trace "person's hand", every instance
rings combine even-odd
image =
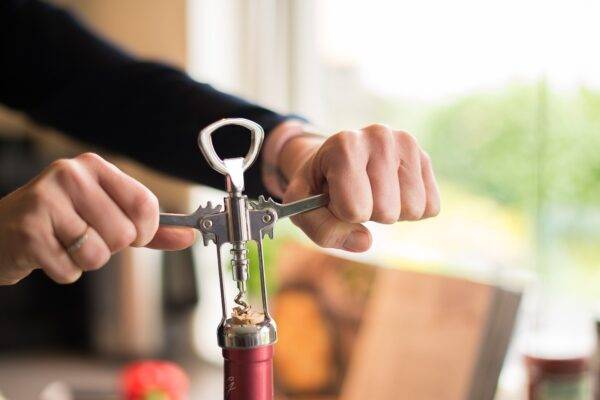
[[[385,125],[375,124],[359,130],[342,131],[324,140],[313,136],[299,135],[287,140],[278,155],[278,167],[289,183],[283,197],[285,203],[327,191],[330,196],[329,206],[296,216],[292,220],[316,243],[321,246],[359,252],[367,250],[371,244],[371,234],[361,223],[372,221],[389,224],[404,220],[413,221],[438,215],[440,208],[440,201],[437,186],[429,156],[422,150],[414,137],[406,132],[391,129]]]
[[[153,193],[140,183],[97,155],[86,153],[72,159],[57,160],[32,181],[0,200],[0,284],[13,284],[28,275],[33,269],[42,268],[49,277],[60,283],[71,283],[78,279],[83,271],[94,270],[104,265],[112,254],[130,245],[169,249],[185,248],[193,243],[195,234],[191,229],[158,228],[159,208],[157,199]]]

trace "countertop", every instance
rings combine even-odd
[[[73,354],[51,353],[37,354],[0,355],[0,392],[8,400],[36,400],[44,387],[54,381],[61,381],[78,388],[95,391],[100,390],[114,391],[118,386],[118,376],[122,364],[112,360],[96,358]],[[207,364],[200,361],[187,361],[181,363],[191,378],[191,398],[199,400],[214,400],[222,397],[222,371],[220,367]]]

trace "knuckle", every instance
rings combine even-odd
[[[81,271],[62,271],[55,275],[54,280],[56,282],[60,284],[71,284],[75,282],[79,279],[81,275]]]
[[[410,149],[415,149],[419,148],[418,142],[416,138],[412,135],[411,134],[404,131],[397,131],[397,135],[398,139],[405,148]]]
[[[81,254],[81,258],[78,264],[85,270],[95,270],[100,268],[106,264],[110,258],[110,253],[107,249],[97,245],[93,246],[89,246],[87,250]]]
[[[52,162],[50,166],[50,168],[58,173],[69,173],[74,170],[75,170],[76,167],[75,162],[73,159],[66,159],[62,158],[64,159],[59,159]]]
[[[388,155],[393,153],[395,148],[395,140],[394,135],[392,131],[386,127],[379,125],[375,128],[370,128],[367,132],[371,145],[379,152],[387,153]]]
[[[338,212],[338,216],[344,221],[351,223],[360,223],[368,221],[370,217],[370,210],[366,210],[366,208],[345,206],[340,208]]]
[[[381,123],[373,123],[362,129],[364,130],[364,131],[372,133],[379,133],[386,132],[384,133],[390,132],[390,128],[386,125]]]
[[[87,163],[93,164],[94,163],[104,162],[103,158],[97,154],[92,152],[86,152],[77,156],[75,159],[82,162]]]
[[[352,153],[354,152],[358,144],[359,136],[359,132],[355,131],[342,131],[332,137],[332,139],[335,145],[336,152],[334,153],[344,158],[350,158]]]
[[[154,215],[158,214],[159,207],[159,203],[157,197],[153,193],[148,190],[143,190],[140,194],[136,195],[132,202],[132,217],[138,221],[145,221],[149,219],[154,217]]]
[[[58,183],[64,187],[71,187],[75,190],[83,190],[86,186],[86,178],[83,172],[74,160],[63,159],[55,161],[53,167]]]
[[[159,209],[159,205],[157,197],[150,190],[144,190],[134,201],[134,210],[131,216],[132,220],[136,227],[137,231],[137,235],[132,245],[139,246],[146,245],[153,237],[157,228]]]
[[[36,182],[36,183],[30,186],[25,197],[26,205],[27,203],[28,210],[38,210],[46,206],[53,201],[50,191],[45,188],[45,185],[40,182]]]
[[[110,171],[114,173],[116,171],[121,172],[116,166],[101,156],[95,153],[91,152],[87,152],[79,155],[74,159],[86,168],[92,173],[96,173],[102,171]]]
[[[378,210],[373,212],[371,218],[373,221],[385,224],[392,224],[398,221],[399,217],[398,213],[396,213],[392,210],[382,209],[383,210]]]
[[[435,217],[439,215],[441,210],[441,207],[438,201],[434,204],[430,205],[427,211],[427,217]]]
[[[49,169],[59,170],[65,168],[69,168],[73,165],[73,161],[72,159],[64,158],[60,158],[51,162],[50,166],[49,164]]]
[[[121,225],[123,225],[120,229],[116,230],[117,234],[115,234],[112,240],[108,241],[110,250],[114,252],[121,250],[129,246],[136,239],[137,233],[135,227],[132,223],[128,221],[129,222]]]
[[[306,217],[306,215],[297,215],[292,217],[292,221],[308,235],[314,243],[321,247],[328,248],[340,248],[343,240],[343,238],[339,238],[336,234],[337,224],[333,223],[329,219],[325,218],[318,220],[312,220]]]
[[[334,237],[330,236],[324,236],[318,235],[320,236],[316,236],[314,240],[317,245],[324,248],[336,248],[341,247],[336,244],[337,241],[336,241]]]
[[[360,132],[356,130],[345,130],[337,133],[334,137],[343,142],[355,142],[358,138],[360,136]]]
[[[316,244],[322,247],[327,248],[338,248],[342,247],[343,238],[338,237],[335,233],[335,225],[323,223],[316,227],[315,232],[313,239]]]
[[[404,220],[411,221],[415,221],[419,220],[423,217],[425,210],[424,205],[409,204],[403,207],[401,215]]]

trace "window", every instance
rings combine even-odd
[[[482,2],[473,0],[400,2],[379,0],[233,1],[207,0],[199,3],[230,12],[221,15],[218,24],[237,31],[228,45],[206,57],[229,53],[238,70],[229,75],[229,85],[240,93],[280,109],[303,113],[329,133],[378,121],[415,134],[432,157],[442,191],[442,214],[436,219],[418,223],[402,223],[389,227],[371,226],[375,234],[375,247],[364,257],[389,265],[462,275],[495,282],[527,277],[527,282],[537,282],[534,298],[524,309],[533,323],[521,326],[520,338],[549,325],[539,321],[548,310],[548,299],[567,299],[571,309],[584,309],[597,300],[600,292],[600,54],[597,50],[600,27],[595,19],[600,12],[600,3],[584,0],[545,2],[539,0]],[[566,324],[564,318],[548,318],[553,327]]]
[[[529,289],[516,339],[505,369],[499,397],[512,399],[523,378],[519,351],[587,352],[594,341],[585,310],[599,300],[600,278],[600,56],[595,49],[600,27],[594,20],[600,9],[599,3],[584,1],[555,2],[523,1],[482,2],[466,0],[448,2],[426,1],[411,2],[326,0],[315,2],[317,50],[321,84],[314,100],[322,99],[322,124],[332,130],[378,121],[413,132],[431,155],[442,191],[442,213],[438,218],[424,223],[378,228],[376,257],[390,264],[435,270],[503,283],[526,275]],[[573,348],[574,341],[584,348]]]

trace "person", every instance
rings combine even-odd
[[[357,252],[367,251],[371,244],[370,232],[361,224],[369,220],[387,224],[402,220],[417,220],[437,215],[441,205],[430,159],[411,134],[379,124],[373,124],[361,129],[343,130],[325,139],[308,133],[308,123],[302,117],[280,114],[195,81],[178,69],[155,62],[138,59],[91,32],[67,11],[37,0],[3,0],[0,4],[0,101],[9,108],[23,112],[35,121],[55,128],[82,141],[129,156],[163,172],[204,184],[221,187],[223,178],[208,166],[193,144],[200,129],[221,118],[237,117],[250,119],[260,124],[267,134],[260,161],[246,172],[246,193],[252,196],[268,192],[286,202],[325,191],[330,195],[330,206],[293,218],[295,222],[317,245]],[[156,196],[148,189],[97,154],[85,153],[74,158],[56,160],[31,181],[0,200],[0,284],[14,284],[39,267],[57,283],[73,283],[85,272],[104,266],[111,255],[129,246],[144,246],[168,250],[187,248],[193,243],[196,234],[190,229],[159,227],[159,206]],[[223,158],[245,154],[247,143],[235,129],[224,129],[215,136],[215,146]]]

